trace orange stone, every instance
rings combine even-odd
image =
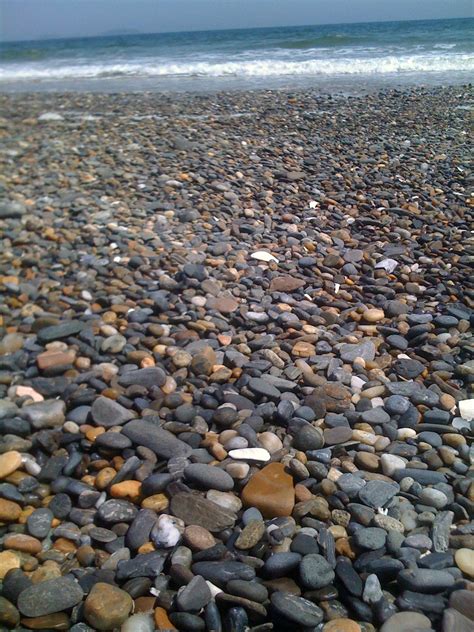
[[[29,535],[17,533],[7,534],[4,540],[3,545],[5,549],[11,549],[28,553],[34,555],[38,553],[42,550],[42,545],[39,540]]]
[[[361,628],[358,623],[352,620],[345,618],[336,618],[326,623],[323,628],[323,632],[361,632]]]
[[[160,607],[156,607],[154,611],[154,621],[157,629],[161,631],[176,630],[175,626],[171,622],[169,618],[165,609]]]
[[[133,480],[128,480],[112,485],[110,488],[110,493],[112,497],[117,498],[125,498],[134,502],[138,501],[140,497],[141,482]]]
[[[22,511],[21,507],[17,503],[4,499],[0,499],[0,522],[15,522],[19,517]]]
[[[21,564],[19,556],[12,551],[2,551],[0,554],[0,580],[4,580],[3,579],[9,570],[19,568]]]
[[[280,463],[271,463],[255,474],[251,478],[243,490],[242,495],[242,502],[248,507],[255,507],[260,510],[264,517],[268,519],[276,517],[286,516],[290,516],[293,510],[295,502],[295,493],[292,477],[286,473],[284,465]]]

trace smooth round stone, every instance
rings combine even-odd
[[[22,458],[21,454],[17,451],[9,451],[0,455],[0,480],[5,478],[20,468],[22,464]]]
[[[46,538],[51,528],[51,524],[54,516],[51,510],[47,508],[38,508],[27,518],[27,527],[30,535],[40,539]]]
[[[88,623],[98,630],[110,630],[122,625],[128,617],[133,607],[133,601],[129,594],[116,586],[102,582],[97,582],[92,588],[84,603],[84,614]]]
[[[0,580],[3,580],[5,576],[10,570],[15,569],[19,569],[21,564],[20,558],[17,554],[12,551],[7,550],[0,552]]]
[[[316,554],[305,555],[300,564],[299,569],[300,578],[302,583],[306,588],[313,589],[323,588],[331,583],[335,576],[334,570],[323,556]]]
[[[283,553],[275,553],[268,558],[265,563],[264,568],[265,575],[271,579],[285,576],[293,571],[297,567],[301,560],[301,554],[290,552]]]
[[[390,478],[396,469],[403,469],[407,466],[405,460],[398,456],[385,453],[381,455],[380,460],[383,473]]]
[[[205,490],[214,489],[225,492],[232,490],[234,486],[233,478],[224,470],[217,467],[199,463],[193,463],[185,467],[184,472],[185,478],[193,483],[200,488]]]
[[[121,522],[131,522],[135,517],[138,511],[135,505],[125,500],[116,499],[112,499],[103,503],[99,508],[97,516],[105,523],[110,524]]]
[[[433,544],[431,539],[427,536],[423,534],[414,534],[406,537],[403,543],[403,547],[404,546],[416,549],[423,551],[430,551]]]
[[[63,611],[73,607],[79,603],[83,597],[83,591],[79,584],[68,576],[65,576],[44,581],[29,587],[22,591],[18,599],[18,608],[22,615],[29,617],[37,617]]]
[[[4,597],[0,595],[0,626],[5,626],[9,629],[11,628],[15,628],[19,625],[20,621],[20,615],[16,607],[9,601]]]
[[[455,553],[455,560],[456,564],[461,571],[467,576],[471,579],[474,579],[474,550],[466,548],[460,548]]]
[[[384,319],[385,317],[384,311],[382,309],[372,308],[363,312],[362,316],[363,320],[369,323],[376,323]]]
[[[437,509],[441,509],[447,505],[449,501],[447,496],[441,491],[437,489],[433,488],[424,488],[419,495],[419,499],[421,503],[430,506],[434,507]]]
[[[347,618],[343,617],[339,617],[331,620],[326,623],[323,628],[323,632],[361,632],[361,627],[357,622]]]
[[[379,632],[412,632],[415,630],[424,630],[428,631],[432,629],[431,621],[428,617],[420,613],[414,612],[398,612],[385,621],[381,627]]]
[[[95,446],[115,450],[123,450],[132,446],[131,440],[120,432],[106,432],[96,437],[95,442]]]
[[[312,628],[318,625],[323,619],[323,611],[316,605],[310,601],[289,593],[276,591],[271,595],[271,604],[276,614],[281,616],[299,626]]]
[[[361,421],[368,424],[373,425],[377,425],[387,423],[391,420],[390,416],[381,406],[374,408],[370,409],[362,413],[361,417]]]
[[[206,495],[206,499],[225,509],[230,511],[236,513],[242,508],[242,503],[240,499],[233,494],[226,492],[222,492],[215,490],[209,490]]]
[[[357,546],[364,549],[371,550],[376,550],[382,548],[385,544],[387,534],[385,530],[375,527],[361,529],[356,531],[353,536],[353,539]]]
[[[453,586],[455,582],[453,575],[446,571],[441,570],[421,569],[405,569],[398,574],[398,582],[402,588],[416,592],[428,594],[434,594],[445,591]]]
[[[258,435],[258,440],[262,447],[267,450],[271,454],[277,452],[283,448],[283,444],[279,437],[275,434],[271,432],[263,432]]]
[[[242,597],[246,599],[260,603],[263,603],[268,597],[268,590],[264,585],[254,581],[232,580],[227,583],[226,590],[230,594]]]

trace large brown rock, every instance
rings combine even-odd
[[[87,622],[92,626],[98,630],[111,630],[119,626],[128,618],[133,606],[133,601],[129,594],[123,590],[115,586],[102,582],[98,582],[92,588],[84,604],[84,612]]]
[[[293,480],[291,476],[285,472],[284,464],[279,463],[271,463],[255,474],[249,481],[243,490],[242,495],[243,505],[255,507],[260,510],[264,517],[268,519],[281,516],[291,516],[295,502],[295,494]]]
[[[272,279],[270,286],[270,292],[291,292],[296,290],[302,287],[306,284],[304,280],[293,277],[288,275],[289,276],[280,276]]]

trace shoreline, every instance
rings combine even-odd
[[[290,89],[196,94],[0,93],[0,236],[0,475],[0,626],[80,630],[231,630],[235,632],[292,632],[296,630],[367,632],[418,629],[446,632],[471,625],[474,570],[472,451],[474,284],[471,273],[473,209],[469,165],[470,85],[379,90],[359,97]]]

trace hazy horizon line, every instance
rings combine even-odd
[[[372,23],[376,24],[404,22],[416,22],[460,20],[474,20],[474,17],[468,16],[455,16],[447,18],[424,18],[410,19],[388,20],[371,20],[357,21],[335,22],[327,22],[296,24],[278,24],[266,26],[247,27],[196,29],[188,29],[168,31],[157,31],[147,32],[134,29],[113,29],[109,32],[104,32],[91,35],[58,36],[46,35],[34,38],[16,39],[2,39],[0,33],[0,44],[7,43],[11,43],[38,42],[81,39],[92,39],[102,37],[116,37],[158,35],[170,35],[182,33],[201,33],[251,30],[264,30],[278,28],[296,28],[312,26],[339,26],[349,24],[355,25],[360,24],[368,24]]]

